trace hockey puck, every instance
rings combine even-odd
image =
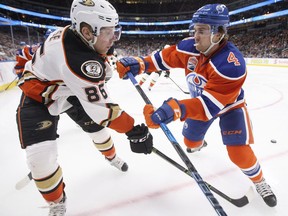
[[[274,138],[273,140],[272,138],[271,143],[277,143],[277,142]]]

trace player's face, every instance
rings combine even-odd
[[[211,30],[209,25],[203,24],[195,24],[194,29],[195,46],[198,51],[203,52],[204,52],[210,47],[211,43]]]
[[[118,40],[120,36],[120,35],[117,34],[117,32],[114,27],[105,27],[100,30],[100,34],[97,36],[97,40],[94,46],[95,50],[99,53],[102,54],[106,54],[109,49],[113,46],[114,42]]]
[[[40,45],[38,44],[33,44],[32,47],[32,51],[34,54]]]

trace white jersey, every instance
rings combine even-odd
[[[27,62],[23,75],[17,84],[23,91],[25,95],[33,99],[46,105],[51,115],[58,115],[73,106],[66,100],[70,96],[76,96],[91,119],[102,126],[107,126],[109,122],[121,115],[122,111],[117,104],[114,104],[109,95],[105,82],[106,75],[111,69],[107,61],[105,56],[99,54],[87,46],[68,26],[52,33],[38,50],[31,61]]]

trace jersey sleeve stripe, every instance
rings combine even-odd
[[[224,107],[224,105],[217,100],[213,95],[206,91],[203,91],[202,95],[206,96],[209,100],[215,104],[219,109],[220,110],[222,110]]]
[[[165,67],[163,64],[163,59],[161,55],[160,56],[160,52],[156,52],[152,57],[152,60],[157,70],[169,70],[169,68]]]
[[[200,101],[203,107],[205,114],[208,119],[209,120],[213,118],[213,117],[210,112],[207,106],[206,105],[205,100],[204,102],[203,98],[199,97],[198,98]]]

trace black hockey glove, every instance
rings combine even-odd
[[[133,129],[126,133],[127,136],[130,141],[130,147],[132,152],[139,153],[149,154],[152,152],[153,142],[153,137],[150,133],[147,126],[146,125],[142,123],[141,125],[134,126]]]
[[[165,79],[166,78],[169,78],[170,74],[170,71],[168,70],[166,71],[164,71],[165,76],[164,74]]]

